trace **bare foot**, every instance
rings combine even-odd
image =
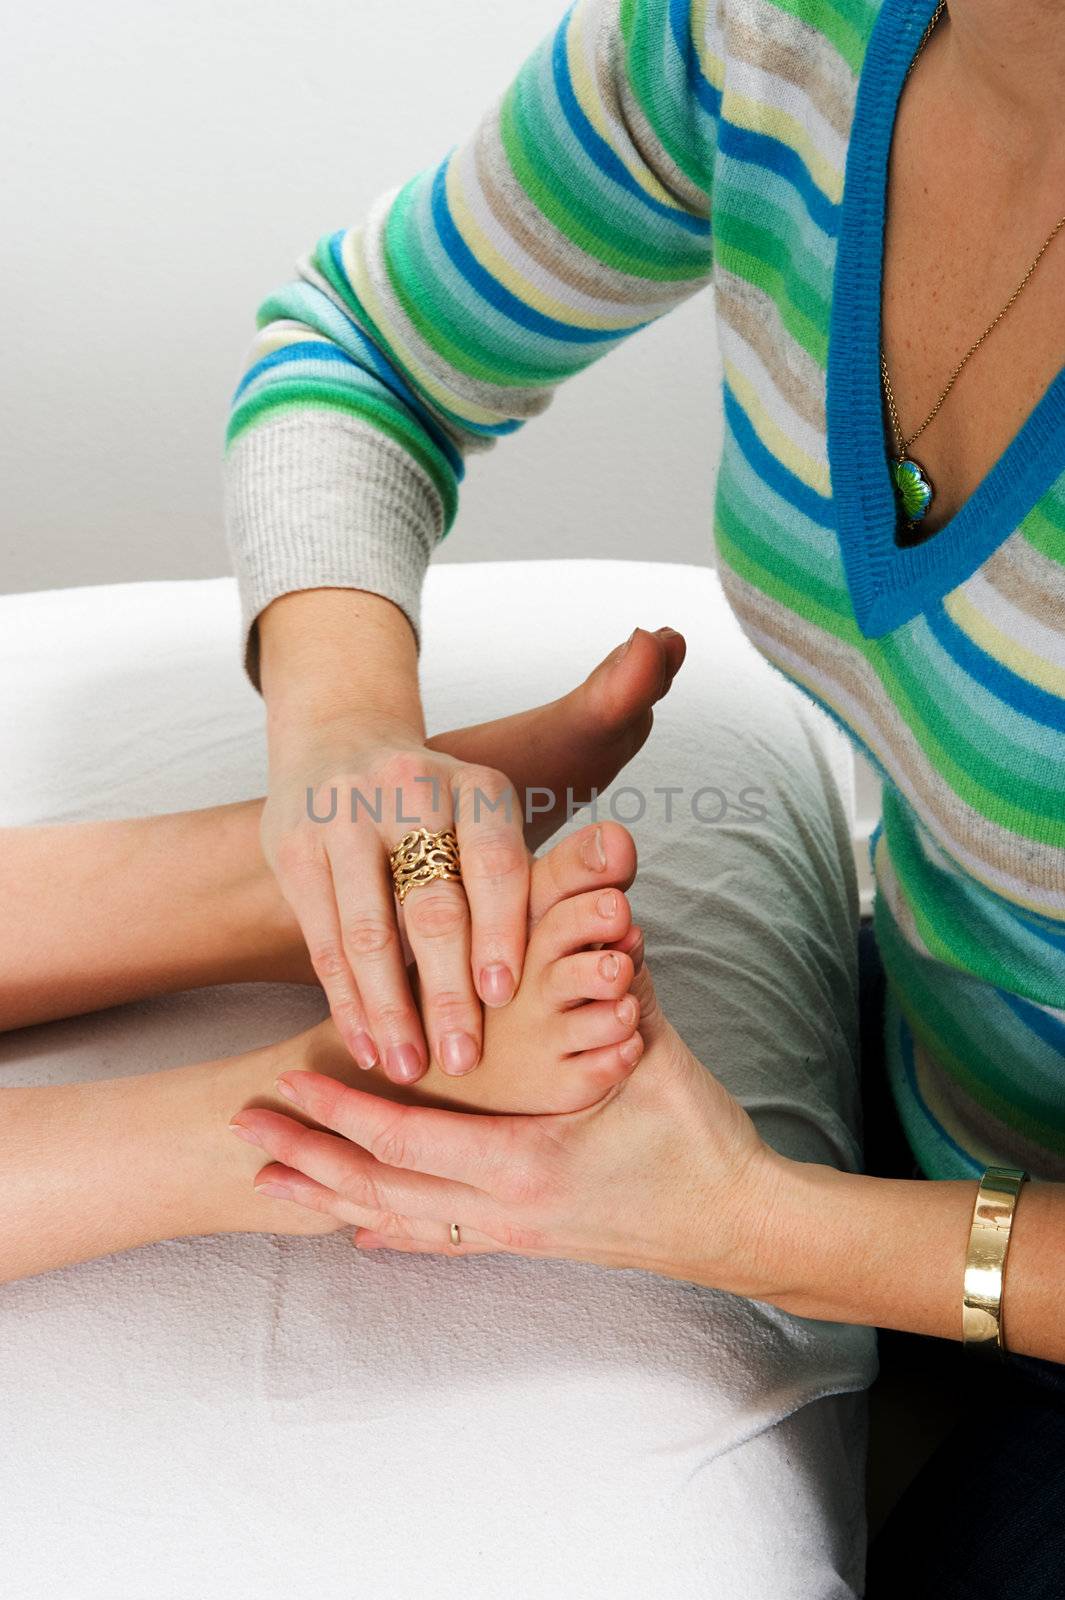
[[[526,790],[550,791],[558,801],[548,812],[538,812],[525,829],[526,841],[535,850],[568,818],[567,805],[578,806],[609,785],[645,742],[653,724],[653,705],[666,694],[685,657],[684,637],[669,627],[653,633],[639,629],[596,667],[584,682],[559,700],[498,720],[432,737],[427,743],[464,761],[505,771],[524,805]],[[261,961],[250,976],[282,981],[317,983],[297,924],[259,850],[258,831],[261,801],[251,802],[242,824],[254,833],[251,859],[254,863],[256,898],[251,898],[242,878],[242,906],[254,906],[255,928],[261,940],[265,929],[273,956],[268,966]],[[231,851],[229,860],[238,864],[248,852]],[[223,884],[216,898],[226,897]]]
[[[534,865],[531,901],[533,922],[525,968],[517,994],[506,1007],[486,1013],[484,1054],[479,1068],[463,1079],[433,1069],[414,1086],[396,1086],[376,1069],[365,1073],[355,1066],[330,1020],[289,1041],[218,1066],[225,1111],[215,1124],[214,1139],[228,1146],[223,1158],[227,1190],[232,1191],[233,1168],[240,1169],[239,1220],[226,1227],[299,1232],[329,1232],[328,1220],[252,1193],[251,1182],[262,1161],[261,1153],[224,1131],[231,1117],[246,1105],[292,1114],[292,1106],[276,1092],[277,1076],[288,1071],[314,1071],[394,1099],[479,1111],[508,1111],[527,1114],[572,1112],[595,1103],[630,1074],[642,1052],[638,1002],[628,993],[643,954],[624,890],[634,876],[635,854],[630,835],[615,823],[586,828],[559,843]]]
[[[576,803],[586,803],[596,790],[605,789],[645,743],[653,723],[653,705],[666,694],[685,657],[685,640],[668,626],[653,632],[637,628],[629,640],[608,655],[579,686],[558,700],[517,715],[431,738],[428,745],[464,760],[505,771],[524,803],[525,790],[551,790],[558,802],[550,811],[536,815],[525,830],[530,849],[540,846],[566,818],[567,789]]]

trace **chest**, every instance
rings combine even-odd
[[[1065,208],[1061,194],[1047,189],[1036,170],[1019,169],[979,133],[980,119],[949,79],[934,35],[904,89],[897,110],[889,158],[882,270],[882,324],[884,345],[903,438],[909,439],[929,415],[958,364],[1001,311],[1001,319],[967,361],[941,407],[911,447],[935,486],[935,498],[921,530],[929,534],[944,526],[988,475],[1065,363],[1065,228],[1053,239],[1009,309],[1004,310]]]

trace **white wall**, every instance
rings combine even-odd
[[[0,392],[0,589],[19,590],[147,577],[212,575],[228,569],[221,527],[220,461],[226,414],[261,297],[292,275],[293,262],[323,233],[356,221],[374,195],[444,155],[563,12],[565,0],[228,0],[53,0],[7,9],[0,74],[0,141],[4,162],[0,287],[4,332]],[[708,560],[712,483],[721,434],[710,299],[704,294],[564,388],[549,413],[470,468],[458,523],[444,550],[448,559],[582,553]]]

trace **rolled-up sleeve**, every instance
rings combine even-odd
[[[577,0],[467,137],[438,163],[378,199],[358,225],[324,235],[288,284],[266,298],[231,408],[225,452],[226,527],[242,600],[246,665],[257,683],[256,617],[278,595],[313,587],[353,587],[380,594],[400,605],[417,633],[421,587],[432,550],[454,523],[467,456],[490,447],[546,408],[556,387],[703,287],[711,275],[710,197],[718,99],[710,0]]]

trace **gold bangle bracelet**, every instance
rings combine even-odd
[[[986,1354],[1004,1355],[1006,1351],[1003,1311],[1003,1282],[1013,1219],[1020,1189],[1029,1176],[1024,1170],[993,1166],[987,1168],[981,1180],[975,1201],[964,1273],[962,1324],[962,1340],[965,1347]]]

